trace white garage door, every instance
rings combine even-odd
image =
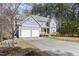
[[[22,37],[39,37],[39,33],[40,35],[39,30],[36,30],[32,29],[33,30],[22,30]]]
[[[22,37],[31,37],[31,30],[22,30]]]
[[[39,30],[32,30],[32,37],[39,37]]]

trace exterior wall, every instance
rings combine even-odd
[[[22,30],[27,30],[30,29],[30,30],[34,30],[36,29],[40,31],[40,35],[42,32],[41,32],[41,27],[39,25],[40,24],[42,27],[46,27],[47,26],[47,22],[44,22],[44,21],[39,21],[38,23],[31,17],[27,20],[25,22],[23,22],[23,24],[21,26],[19,26],[19,37],[21,37],[22,36]],[[57,29],[56,19],[54,17],[52,19],[51,18],[49,24],[50,27],[49,27],[49,33],[56,32],[56,29]],[[38,24],[38,23],[40,23]]]
[[[57,27],[55,26],[57,26],[56,21],[57,20],[53,17],[50,22],[50,33],[55,32],[56,32]]]
[[[30,27],[34,27],[38,28],[39,26],[39,24],[32,18],[27,19],[25,22],[23,22],[22,26]]]
[[[56,28],[50,28],[50,33],[55,32],[56,32]]]
[[[46,27],[46,22],[41,22],[40,20],[39,24],[43,27]]]
[[[39,30],[40,34],[41,33],[41,29],[38,23],[34,20],[32,19],[34,18],[31,18],[27,20],[20,26],[19,27],[19,37],[22,37],[22,30],[32,30],[30,31],[35,30]]]
[[[39,30],[39,36],[41,32],[41,28],[31,28],[25,27],[21,27],[20,32],[20,37],[22,37],[22,30],[31,30],[29,31],[35,30]],[[32,34],[32,33],[31,32],[31,34]]]

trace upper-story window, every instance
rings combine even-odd
[[[54,23],[51,24],[54,25]]]
[[[28,20],[31,22],[32,22],[32,19]]]
[[[41,23],[42,26],[45,26],[47,24],[45,23]]]
[[[47,21],[47,26],[49,26],[49,23]]]

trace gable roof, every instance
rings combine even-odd
[[[38,24],[40,27],[43,27],[43,25],[38,22],[46,22],[46,23],[51,21],[49,21],[49,18],[43,17],[43,16],[38,16],[38,15],[29,15],[29,16],[23,16],[23,17],[21,16],[23,20],[23,21],[20,21],[20,25],[22,25],[24,22],[27,21],[29,18],[33,18]],[[45,27],[47,27],[47,25]],[[55,21],[57,21],[55,20]],[[52,18],[53,19],[53,18]],[[51,20],[51,19],[50,19]]]
[[[24,20],[19,22],[20,26],[21,25],[26,21],[31,18],[33,18],[34,21],[41,27],[41,26],[37,20],[31,15],[22,19],[24,19]]]
[[[49,20],[51,20],[50,23],[52,20],[57,23],[58,22],[55,17],[53,17]]]
[[[38,21],[44,22],[48,22],[49,18],[43,17],[44,16],[34,15],[27,15],[29,16],[23,15],[16,15],[16,18],[19,19],[21,20],[19,21],[23,21],[31,17],[32,17]]]
[[[21,16],[20,19],[21,17],[23,18],[21,19],[25,19],[19,23],[21,24],[25,22],[25,21],[32,17],[39,25],[40,26],[42,25],[38,23],[41,22],[48,22],[49,18],[44,17],[36,15],[30,15],[27,17],[24,16],[24,17]]]
[[[30,15],[37,20],[39,23],[39,21],[44,22],[48,22],[49,18],[44,17],[36,15]]]

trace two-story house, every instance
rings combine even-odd
[[[44,17],[36,15],[29,15],[28,17],[24,18],[24,19],[20,24],[19,29],[18,33],[19,31],[19,37],[39,37],[41,33],[42,34],[47,33],[49,34],[53,32],[56,32],[57,30],[57,22],[55,18],[56,17],[52,17],[51,19]]]

